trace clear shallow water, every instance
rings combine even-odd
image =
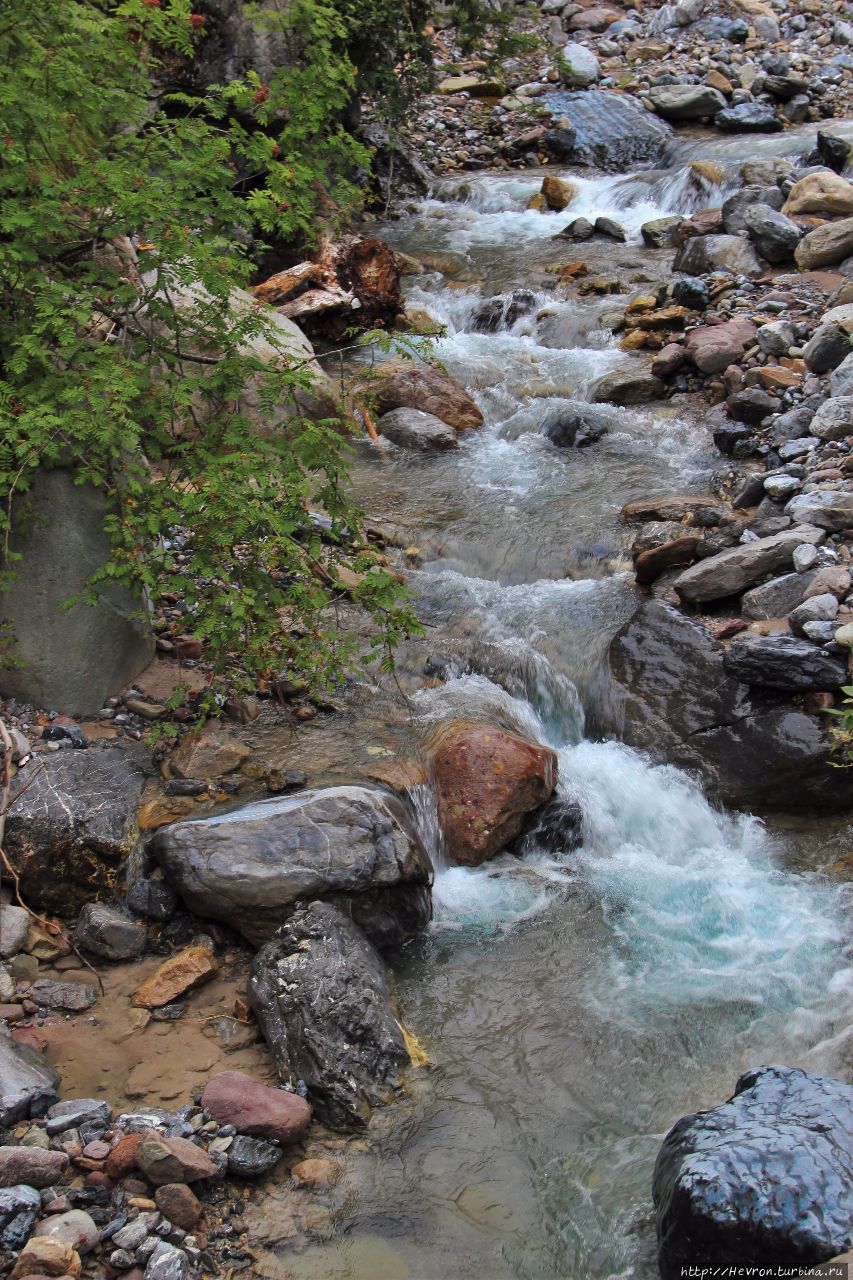
[[[582,802],[584,826],[580,849],[530,848],[522,859],[506,855],[477,870],[446,866],[428,788],[416,795],[421,827],[438,864],[433,930],[401,958],[397,986],[406,1021],[430,1055],[432,1069],[413,1073],[410,1096],[374,1119],[370,1148],[348,1159],[328,1240],[262,1274],[335,1280],[435,1280],[463,1275],[475,1280],[653,1280],[656,1274],[650,1174],[662,1135],[681,1114],[727,1098],[740,1071],[769,1060],[849,1074],[851,969],[848,888],[818,871],[843,840],[825,827],[767,830],[755,817],[717,812],[690,779],[614,741],[595,741],[595,707],[602,694],[601,663],[607,642],[634,607],[617,510],[627,500],[654,492],[703,490],[714,462],[706,432],[685,406],[614,411],[609,436],[584,453],[559,453],[538,431],[546,412],[586,395],[593,377],[626,361],[600,322],[605,303],[549,294],[540,268],[573,253],[548,238],[569,217],[525,211],[539,178],[479,176],[452,185],[388,234],[412,255],[449,255],[451,280],[437,271],[413,283],[413,300],[448,325],[438,355],[478,399],[488,422],[452,454],[421,458],[364,448],[355,462],[360,499],[372,514],[404,529],[423,560],[411,579],[429,635],[425,650],[449,659],[451,679],[415,695],[414,714],[425,735],[437,721],[454,715],[496,718],[559,750],[561,796]],[[662,212],[690,210],[687,180],[680,168],[668,175],[584,179],[577,210],[617,215],[631,229]],[[472,333],[472,315],[483,297],[521,284],[538,290],[534,312],[497,336]],[[645,261],[631,245],[610,250],[627,274]]]

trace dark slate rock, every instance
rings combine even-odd
[[[748,685],[733,678],[723,665],[723,651],[707,628],[660,600],[646,601],[610,645],[610,664],[613,681],[612,726],[625,741],[664,763],[674,763],[700,776],[713,796],[739,807],[811,808],[816,805],[829,810],[845,809],[853,803],[853,772],[834,768],[823,721],[764,691],[755,699]],[[811,646],[819,659],[822,651]]]
[[[298,901],[318,897],[333,902],[363,926],[375,945],[383,947],[405,943],[426,926],[431,916],[432,865],[402,801],[378,789],[344,785],[259,801],[227,813],[173,824],[156,833],[151,846],[169,880],[195,915],[226,921],[255,944],[265,940],[288,918]]]
[[[137,958],[144,949],[147,935],[144,926],[134,921],[118,908],[101,903],[90,903],[83,907],[78,920],[74,935],[75,944],[82,949],[102,959],[119,961]]]
[[[853,349],[848,331],[840,325],[831,323],[819,325],[803,350],[803,358],[808,370],[819,375],[836,369]]]
[[[819,160],[836,173],[842,173],[847,164],[850,151],[849,144],[841,138],[823,131],[819,130],[817,134],[817,151]]]
[[[732,1099],[718,1107],[681,1118],[667,1135],[656,1160],[653,1181],[662,1280],[680,1280],[698,1260],[706,1267],[809,1268],[850,1249],[853,1214],[853,1087],[841,1081],[785,1066],[768,1066],[747,1072],[738,1079]]]
[[[0,1189],[0,1250],[19,1251],[29,1238],[41,1209],[41,1198],[36,1188],[20,1184],[9,1188]]]
[[[744,617],[751,619],[783,618],[801,603],[807,589],[816,575],[816,571],[800,573],[787,573],[752,589],[744,594],[741,601],[741,612]]]
[[[704,311],[709,304],[710,296],[708,288],[704,281],[696,277],[684,276],[675,281],[672,288],[672,298],[675,303],[698,311]]]
[[[511,328],[522,317],[530,314],[536,307],[536,296],[531,290],[518,289],[507,295],[502,295],[487,299],[476,308],[471,321],[472,327],[476,332],[493,333]]]
[[[12,784],[13,805],[7,817],[5,848],[21,878],[21,893],[31,906],[65,916],[76,914],[86,902],[112,891],[119,866],[137,839],[136,816],[138,802],[146,777],[147,763],[140,755],[119,749],[79,751],[64,751],[40,757],[38,771],[31,766],[18,774]]]
[[[723,665],[728,675],[749,685],[795,692],[836,689],[846,682],[846,666],[842,661],[822,652],[809,642],[784,635],[774,635],[735,642],[724,654]]]
[[[783,125],[770,105],[758,102],[750,102],[726,108],[717,114],[714,122],[719,129],[728,132],[750,133],[759,132],[777,132],[782,130]]]
[[[273,1168],[283,1154],[280,1146],[276,1143],[266,1140],[246,1136],[238,1135],[234,1139],[227,1151],[228,1175],[246,1179],[259,1177]]]
[[[782,213],[765,203],[752,205],[744,215],[745,226],[750,238],[758,251],[767,261],[775,264],[785,262],[793,258],[796,247],[802,237],[802,232],[795,222]]]
[[[133,882],[127,896],[127,904],[131,911],[153,921],[164,922],[172,919],[176,912],[179,900],[173,889],[163,881],[144,878],[139,878]]]
[[[760,426],[768,416],[779,408],[779,401],[759,387],[750,387],[735,393],[729,397],[726,403],[730,415],[735,421],[753,426]]]
[[[59,1082],[59,1074],[36,1050],[12,1040],[4,1031],[0,1030],[0,1128],[10,1127],[20,1121],[41,1115],[58,1100],[57,1086]]]
[[[409,1061],[403,1035],[391,1009],[385,967],[360,928],[330,904],[316,902],[296,913],[257,954],[254,960],[247,994],[282,1080],[293,1086],[304,1080],[316,1117],[333,1128],[363,1129],[373,1107],[398,1085],[398,1071]]]
[[[541,428],[543,432],[552,443],[561,448],[583,448],[601,439],[607,432],[615,420],[613,412],[601,407],[577,401],[574,405],[553,411],[545,420]]]
[[[774,184],[765,186],[751,185],[742,188],[734,193],[724,201],[722,208],[723,226],[727,234],[739,234],[747,229],[746,214],[749,209],[758,204],[766,205],[772,209],[781,210],[784,200],[779,187]]]
[[[73,1128],[79,1128],[86,1122],[98,1122],[103,1129],[112,1121],[112,1109],[107,1101],[91,1098],[64,1101],[51,1106],[47,1112],[46,1129],[49,1136],[54,1136]]]

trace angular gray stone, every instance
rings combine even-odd
[[[762,267],[750,243],[740,236],[724,235],[705,235],[690,237],[678,252],[673,265],[674,271],[682,271],[692,275],[704,275],[720,270],[736,275],[758,276],[762,271]]]
[[[727,234],[735,235],[747,230],[746,213],[751,207],[761,204],[777,210],[781,210],[784,200],[779,186],[774,183],[770,185],[748,185],[735,192],[725,200],[722,206],[723,227]]]
[[[227,1151],[227,1161],[228,1175],[246,1179],[259,1177],[273,1168],[281,1158],[283,1153],[279,1145],[271,1141],[237,1134]]]
[[[393,443],[404,448],[420,451],[442,451],[458,448],[459,442],[456,430],[433,415],[415,409],[399,408],[382,415],[377,424],[378,432]]]
[[[643,240],[647,245],[654,247],[662,247],[672,243],[675,231],[682,221],[681,217],[676,214],[650,220],[642,225],[640,229]]]
[[[718,90],[706,85],[666,85],[650,87],[646,95],[652,103],[656,112],[664,118],[673,122],[695,120],[714,115],[726,106],[726,100]]]
[[[40,756],[37,769],[33,763],[19,773],[12,783],[13,804],[7,817],[5,850],[21,877],[21,893],[31,906],[61,915],[75,915],[87,901],[112,890],[120,862],[129,854],[137,838],[136,811],[150,763],[146,752],[114,749],[93,750],[81,751],[68,750]]]
[[[818,563],[819,557],[819,553],[816,546],[812,544],[805,543],[796,548],[793,554],[793,562],[794,568],[798,574],[803,574],[809,570]]]
[[[333,1128],[358,1129],[365,1127],[372,1108],[399,1084],[398,1072],[409,1060],[402,1032],[391,1008],[384,965],[360,928],[329,903],[316,902],[297,912],[255,956],[247,994],[282,1080],[293,1085],[303,1079],[316,1117]]]
[[[810,597],[794,608],[788,616],[789,629],[795,634],[804,634],[804,628],[807,623],[824,622],[833,622],[837,616],[838,610],[838,598],[829,592],[824,594]]]
[[[787,355],[790,347],[796,344],[796,340],[793,327],[787,320],[776,320],[760,327],[757,332],[756,339],[761,350],[767,354],[778,356]]]
[[[20,1121],[41,1115],[58,1100],[57,1087],[59,1080],[59,1073],[46,1062],[40,1053],[11,1039],[6,1031],[0,1030],[0,1128],[9,1127]]]
[[[813,373],[822,374],[833,370],[844,361],[851,352],[851,339],[847,329],[841,325],[825,321],[816,330],[803,350],[803,359],[808,370]]]
[[[694,564],[677,577],[673,584],[681,598],[691,603],[720,599],[735,594],[756,583],[763,575],[791,566],[794,549],[807,541],[818,545],[826,537],[821,529],[802,525],[771,536],[735,546]]]
[[[91,1098],[82,1098],[60,1102],[50,1107],[47,1112],[46,1129],[49,1136],[55,1136],[73,1128],[78,1128],[85,1122],[94,1122],[106,1126],[110,1123],[113,1114],[112,1109],[107,1101]]]
[[[88,903],[82,908],[74,934],[75,944],[83,950],[106,960],[119,961],[138,957],[144,949],[147,935],[144,926],[132,920],[118,908],[102,903]]]
[[[64,982],[46,978],[39,978],[29,989],[27,998],[49,1008],[71,1011],[82,1011],[96,1002],[98,998],[98,991],[93,985],[74,982]]]
[[[743,617],[758,620],[785,617],[802,602],[806,590],[817,574],[794,572],[775,578],[748,591],[742,597],[740,611]]]
[[[697,1261],[720,1274],[751,1266],[780,1274],[784,1268],[802,1272],[850,1249],[853,1214],[853,1087],[840,1081],[784,1066],[769,1066],[750,1071],[738,1078],[733,1098],[719,1107],[682,1117],[667,1135],[657,1157],[653,1181],[662,1280],[680,1280]]]
[[[843,395],[829,398],[821,404],[811,420],[808,430],[812,436],[825,440],[842,440],[853,433],[853,395]]]
[[[568,115],[575,133],[571,157],[575,163],[588,164],[610,171],[624,172],[627,165],[661,160],[672,135],[671,126],[647,111],[636,99],[626,94],[590,88],[582,91],[554,93],[542,101],[558,116]]]
[[[745,211],[744,218],[745,226],[751,240],[762,257],[772,264],[782,263],[791,260],[803,233],[794,221],[767,204],[755,204]]]
[[[92,485],[76,486],[66,470],[41,472],[20,506],[24,525],[13,535],[11,549],[23,557],[13,565],[16,579],[0,601],[0,619],[10,623],[17,642],[16,654],[26,665],[0,671],[1,695],[75,714],[96,712],[148,665],[154,655],[154,642],[140,601],[124,588],[106,588],[97,607],[78,603],[68,610],[62,607],[108,559],[112,548],[102,528],[107,509],[103,496]]]
[[[836,531],[853,526],[853,493],[840,490],[821,490],[811,493],[797,495],[788,502],[784,512],[797,522],[810,524],[829,531]]]
[[[799,693],[814,690],[833,690],[846,682],[846,663],[821,651],[808,641],[778,634],[735,641],[723,655],[723,666],[729,676],[748,685]]]
[[[144,1273],[144,1280],[187,1280],[190,1274],[190,1266],[188,1257],[184,1251],[171,1244],[161,1241],[157,1241],[147,1260]]]
[[[432,866],[401,800],[377,789],[343,785],[255,802],[226,814],[173,824],[156,833],[151,846],[167,877],[193,912],[203,917],[225,920],[256,944],[267,939],[289,916],[298,900],[319,897],[334,903],[361,925],[380,948],[405,942],[424,928],[430,919]]]
[[[783,126],[770,104],[757,102],[747,102],[725,108],[716,115],[714,123],[720,129],[728,132],[751,133],[780,132]]]
[[[781,502],[787,500],[801,489],[801,481],[794,476],[784,475],[769,476],[765,481],[765,491],[774,501]]]
[[[679,766],[700,776],[712,796],[736,807],[843,810],[853,804],[853,777],[834,766],[824,720],[761,693],[754,699],[747,685],[729,676],[723,665],[723,651],[708,629],[661,600],[646,601],[610,645],[613,702],[608,723],[625,742],[651,755],[654,760]],[[808,646],[819,657],[821,650]]]
[[[41,1197],[35,1188],[22,1184],[18,1184],[8,1188],[0,1189],[0,1250],[17,1251],[21,1249],[29,1237],[41,1209]]]
[[[0,908],[0,957],[11,957],[18,953],[23,948],[30,926],[30,916],[26,910],[18,906],[2,904]]]
[[[831,390],[833,397],[848,397],[853,395],[853,352],[850,352],[832,372],[830,382]]]

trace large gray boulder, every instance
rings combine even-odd
[[[576,163],[591,165],[607,170],[623,172],[626,166],[662,160],[672,134],[671,126],[650,113],[634,98],[627,94],[590,88],[582,91],[550,95],[544,100],[557,118],[568,116],[574,134],[570,159]]]
[[[825,440],[842,440],[853,433],[853,395],[841,395],[827,399],[821,404],[811,420],[808,430],[812,436]]]
[[[722,206],[723,227],[727,234],[736,235],[747,230],[746,216],[749,209],[758,204],[769,206],[772,209],[781,210],[783,203],[783,197],[778,185],[749,185],[735,192],[725,200]]]
[[[601,74],[598,60],[593,51],[586,46],[576,42],[570,42],[563,47],[560,71],[562,82],[572,88],[585,88],[597,81]]]
[[[713,234],[689,238],[678,252],[673,265],[674,270],[697,276],[723,271],[736,275],[759,276],[763,269],[750,243],[740,236]]]
[[[646,95],[652,103],[656,112],[664,118],[671,121],[691,121],[714,115],[726,106],[726,100],[718,90],[706,85],[666,85],[649,88]]]
[[[723,655],[723,668],[729,676],[748,685],[794,692],[807,692],[813,690],[833,690],[845,683],[847,676],[846,663],[838,658],[826,653],[808,641],[788,635],[757,636],[735,642]]]
[[[833,370],[830,381],[832,396],[837,397],[850,397],[853,393],[853,352],[849,352]]]
[[[66,916],[75,914],[91,899],[112,895],[121,865],[135,845],[138,834],[137,807],[150,767],[146,752],[117,749],[67,751],[43,755],[18,774],[12,783],[12,805],[6,819],[5,850],[20,876],[22,895],[31,906]]]
[[[698,562],[680,574],[673,584],[680,597],[691,604],[725,598],[738,593],[758,582],[764,575],[792,566],[794,549],[803,543],[820,544],[826,537],[823,528],[816,528],[811,525],[801,525],[771,536],[740,544]]]
[[[379,420],[377,429],[381,435],[400,447],[417,451],[443,451],[458,448],[459,442],[457,431],[435,415],[411,408],[398,408],[382,415]]]
[[[290,915],[298,902],[318,898],[331,901],[363,927],[376,946],[400,945],[422,930],[430,920],[432,865],[402,802],[388,793],[360,786],[339,786],[259,801],[224,814],[176,823],[162,829],[153,837],[152,848],[170,883],[192,911],[203,917],[225,920],[255,944],[267,940]]]
[[[254,960],[248,990],[249,999],[282,1080],[294,1086],[304,1080],[317,1119],[342,1130],[364,1128],[374,1107],[398,1084],[398,1071],[410,1061],[403,1035],[392,1011],[384,965],[360,928],[331,904],[316,902],[295,914],[258,953]]]
[[[808,232],[802,239],[796,249],[795,258],[798,265],[805,269],[812,269],[835,265],[853,254],[853,216],[825,223]]]
[[[75,714],[94,713],[146,667],[154,655],[154,643],[142,602],[123,587],[109,586],[100,592],[98,605],[76,604],[70,608],[63,607],[109,559],[112,549],[103,527],[107,505],[102,493],[90,485],[75,485],[68,471],[62,469],[39,472],[30,491],[16,505],[16,526],[9,549],[21,557],[13,566],[16,578],[0,599],[0,622],[8,625],[15,643],[14,656],[24,665],[0,669],[0,695]]]
[[[816,571],[790,573],[777,577],[746,592],[742,597],[740,611],[743,617],[751,619],[784,618],[803,601],[806,591],[816,576]]]
[[[59,1074],[36,1050],[12,1040],[3,1024],[0,1028],[0,1129],[11,1127],[20,1121],[45,1114],[48,1108],[58,1101]]]
[[[767,204],[755,204],[747,210],[744,218],[746,229],[759,254],[769,262],[776,264],[791,260],[802,234],[795,222]]]
[[[823,720],[791,705],[784,696],[760,689],[754,697],[748,685],[729,674],[724,665],[724,651],[707,628],[660,600],[646,601],[613,641],[609,653],[613,696],[610,712],[613,727],[625,741],[661,762],[673,763],[698,775],[713,797],[739,807],[792,809],[819,807],[838,810],[853,806],[853,777],[833,766]]]
[[[780,1274],[825,1262],[850,1248],[853,1217],[853,1087],[835,1079],[784,1066],[766,1066],[747,1072],[738,1079],[732,1099],[713,1109],[682,1117],[667,1135],[657,1157],[653,1181],[662,1280],[681,1280],[697,1262],[722,1274],[751,1266]]]
[[[853,492],[835,489],[827,489],[805,494],[800,494],[790,499],[785,508],[785,513],[796,521],[801,521],[828,531],[836,531],[853,526]]]

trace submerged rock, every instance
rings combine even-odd
[[[333,902],[363,926],[378,947],[402,944],[423,929],[431,918],[431,864],[401,800],[380,790],[357,786],[328,787],[256,802],[228,813],[174,824],[156,833],[151,845],[168,878],[195,914],[228,922],[256,944],[269,938],[291,913],[297,901],[320,897]]]
[[[557,410],[546,419],[542,426],[542,431],[551,442],[560,448],[584,448],[602,438],[607,432],[614,419],[613,414],[604,409],[579,402],[570,407]]]
[[[294,1087],[304,1080],[316,1117],[335,1128],[364,1128],[372,1110],[398,1083],[398,1072],[409,1060],[402,1031],[392,1012],[384,966],[361,929],[331,904],[315,902],[295,914],[255,956],[249,986],[249,998],[281,1078]]]
[[[850,1248],[853,1211],[853,1087],[841,1081],[785,1066],[770,1066],[747,1072],[738,1079],[732,1099],[718,1107],[681,1118],[666,1136],[655,1165],[652,1190],[656,1207],[660,1267],[663,1280],[680,1280],[698,1260],[707,1267],[802,1268],[823,1262]]]
[[[526,816],[540,807],[553,793],[557,780],[557,756],[551,749],[531,742],[496,725],[483,722],[457,721],[441,728],[432,747],[432,761],[435,774],[439,820],[451,857],[466,865],[476,866],[494,856],[519,834]]]

